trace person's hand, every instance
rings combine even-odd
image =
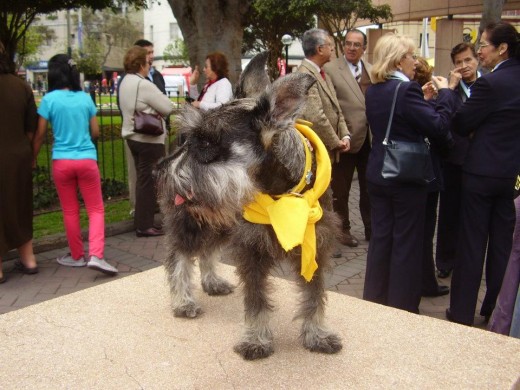
[[[343,151],[341,152],[348,152],[350,149],[350,139],[348,138],[344,138],[343,141],[345,146]]]
[[[440,76],[432,76],[432,80],[431,80],[434,86],[437,90],[448,88],[448,82],[447,78]]]
[[[462,77],[461,70],[465,67],[455,67],[449,74],[449,88],[453,90],[458,86]]]
[[[191,102],[191,105],[196,108],[200,108],[200,101],[194,100],[196,101]]]
[[[437,91],[435,87],[431,81],[430,81],[425,84],[424,84],[422,88],[425,100],[430,100],[436,97],[437,95]]]
[[[190,85],[194,85],[198,83],[200,76],[200,74],[199,69],[197,64],[195,67],[195,69],[190,77]]]

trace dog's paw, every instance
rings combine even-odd
[[[201,307],[193,303],[185,305],[178,307],[174,307],[173,309],[173,313],[175,317],[179,317],[194,318],[201,314],[203,312],[202,311]]]
[[[259,359],[266,358],[271,355],[274,351],[272,343],[264,344],[257,344],[242,342],[234,346],[234,351],[242,356],[246,360],[255,360]]]
[[[317,352],[329,354],[333,354],[338,352],[342,349],[342,345],[341,338],[335,334],[331,333],[324,337],[317,336],[313,337],[304,337],[304,347],[312,352]]]
[[[204,292],[211,296],[220,295],[227,295],[233,292],[235,288],[235,286],[222,279],[217,280],[213,280],[212,282],[205,282],[207,283],[202,282],[202,287]]]

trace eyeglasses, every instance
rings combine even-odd
[[[483,48],[492,45],[489,43],[483,42],[479,42],[479,48]]]
[[[407,53],[402,57],[405,58],[409,55],[410,55],[410,59],[411,57],[414,61],[417,60],[418,57],[419,56],[413,53]]]
[[[344,44],[345,47],[349,48],[354,47],[352,48],[358,49],[362,47],[362,44],[358,42],[354,42],[346,41]]]

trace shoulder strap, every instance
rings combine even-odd
[[[387,145],[388,144],[390,131],[393,117],[395,107],[397,96],[398,91],[402,83],[403,82],[399,82],[394,93],[391,109],[388,123],[385,136],[383,143],[383,145]]]
[[[136,93],[136,95],[134,107],[134,113],[136,110],[137,99],[138,97],[139,85],[142,80],[141,78],[138,82]]]

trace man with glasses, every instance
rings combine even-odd
[[[344,116],[351,135],[350,150],[341,156],[338,167],[342,174],[339,180],[344,183],[339,187],[345,191],[335,194],[335,204],[337,209],[342,208],[343,226],[344,233],[342,243],[347,246],[354,247],[358,246],[358,239],[350,233],[351,227],[349,217],[348,200],[354,173],[357,169],[360,192],[359,204],[361,215],[365,230],[365,239],[370,240],[371,233],[370,206],[366,184],[366,170],[370,148],[370,133],[365,111],[365,92],[371,84],[370,71],[371,65],[362,60],[367,44],[366,36],[361,30],[353,29],[347,32],[343,48],[343,55],[326,64],[324,68],[333,85]]]
[[[454,265],[458,243],[458,234],[460,223],[460,219],[462,175],[462,168],[470,143],[469,138],[460,136],[456,132],[452,132],[455,143],[449,154],[442,162],[442,172],[444,183],[444,188],[440,193],[438,225],[437,230],[436,258],[437,276],[442,279],[450,276]],[[460,74],[461,80],[456,90],[463,103],[471,96],[471,89],[481,74],[477,69],[479,64],[474,45],[470,43],[462,42],[453,47],[450,54],[454,68],[451,72]]]
[[[345,121],[332,84],[330,78],[326,76],[323,67],[331,58],[334,48],[331,38],[325,30],[317,29],[312,29],[305,32],[302,38],[302,45],[305,57],[297,71],[301,73],[309,74],[316,79],[316,83],[309,89],[307,102],[302,115],[303,119],[313,123],[312,127],[329,151],[332,162],[332,180],[331,184],[334,200],[334,210],[339,214],[343,221],[348,220],[347,209],[344,204],[349,200],[342,195],[348,193],[344,178],[344,173],[340,162],[345,154],[350,148],[350,134]],[[342,253],[335,253],[333,257],[340,257]]]

